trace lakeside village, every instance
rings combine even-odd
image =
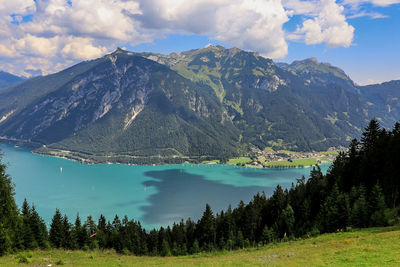
[[[339,147],[330,147],[327,151],[319,152],[314,151],[310,152],[298,152],[286,150],[282,150],[276,151],[270,148],[262,150],[255,148],[251,148],[251,153],[248,157],[232,158],[228,160],[225,164],[256,168],[305,168],[311,166],[332,162],[340,152],[346,152],[347,148],[341,146]],[[213,161],[204,161],[203,164],[217,164],[221,163],[218,159]]]

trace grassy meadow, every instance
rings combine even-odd
[[[266,163],[265,166],[268,167],[272,168],[275,167],[288,167],[307,166],[312,166],[318,163],[316,158],[305,158],[303,159],[293,159],[292,162],[286,160],[270,162]]]
[[[60,265],[69,266],[343,266],[400,266],[400,227],[388,227],[386,228],[372,228],[351,232],[344,232],[322,235],[308,239],[271,244],[263,247],[231,251],[211,253],[204,253],[191,256],[173,257],[141,257],[117,254],[113,251],[77,251],[55,250],[24,252],[0,257],[0,266],[50,266]]]

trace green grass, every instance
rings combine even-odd
[[[291,167],[308,166],[312,166],[318,163],[316,158],[306,158],[304,159],[293,159],[292,162],[290,162],[286,160],[279,161],[269,162],[264,165],[267,167]]]
[[[74,251],[56,250],[25,252],[19,254],[9,255],[0,258],[0,266],[46,266],[50,264],[54,266],[61,263],[65,266],[191,266],[400,266],[400,232],[398,227],[390,227],[386,228],[371,228],[353,232],[327,234],[308,239],[267,245],[263,247],[226,252],[206,253],[191,256],[171,257],[139,257],[127,255],[121,255],[109,250],[105,251]],[[20,259],[27,258],[26,262]]]
[[[247,157],[239,157],[241,158],[236,158],[228,159],[230,160],[226,163],[230,165],[235,165],[239,163],[240,164],[246,164],[251,162],[251,159]]]

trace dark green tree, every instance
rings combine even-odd
[[[171,252],[170,247],[167,240],[164,239],[162,242],[162,245],[160,253],[161,256],[171,256]]]
[[[14,186],[9,175],[6,174],[6,167],[1,161],[1,154],[0,156],[0,238],[2,242],[0,242],[0,256],[8,252],[13,248],[17,246],[15,245],[21,241],[16,240],[17,238],[16,232],[18,226],[19,218],[17,206],[15,203],[14,194]]]
[[[371,215],[370,220],[370,225],[374,227],[379,226],[385,226],[387,222],[385,214],[385,211],[387,207],[385,203],[384,194],[383,196],[382,190],[379,184],[377,183],[372,189],[371,194],[369,200],[369,211]]]
[[[288,204],[283,210],[280,214],[277,220],[277,224],[276,227],[277,229],[276,234],[277,232],[279,238],[283,238],[286,234],[288,236],[292,235],[295,221],[294,212],[290,204]]]
[[[88,238],[86,230],[86,228],[82,226],[79,214],[77,214],[74,226],[73,233],[74,239],[76,239],[77,245],[78,248],[80,249],[84,248],[87,243],[87,238]]]
[[[62,247],[62,246],[64,239],[63,219],[59,209],[56,209],[56,211],[52,219],[51,225],[49,233],[49,240],[52,246],[58,248]]]
[[[200,245],[203,248],[209,248],[210,244],[215,247],[216,243],[216,234],[215,219],[213,213],[209,204],[206,204],[206,207],[202,217],[198,223],[198,237]]]
[[[34,205],[32,205],[30,215],[31,213],[31,218],[30,223],[31,229],[34,235],[35,240],[41,249],[42,248],[47,248],[49,247],[48,240],[48,234],[46,225],[44,221],[39,215]]]
[[[73,249],[74,247],[74,236],[72,233],[72,225],[69,223],[67,215],[64,215],[63,220],[62,218],[63,230],[63,237],[62,244],[61,246],[66,249]]]
[[[22,229],[23,245],[25,249],[33,249],[37,247],[38,245],[35,240],[34,234],[33,234],[31,226],[31,209],[26,199],[24,199],[24,200],[21,211],[22,221]]]
[[[364,151],[369,151],[373,149],[376,143],[380,133],[380,126],[377,120],[373,119],[369,123],[362,134],[361,142]]]
[[[368,213],[368,204],[365,197],[365,187],[361,186],[357,187],[352,188],[351,196],[354,200],[351,211],[350,220],[351,225],[357,227],[364,227],[368,226],[369,222]]]

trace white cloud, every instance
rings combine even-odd
[[[349,47],[352,42],[354,34],[354,27],[353,27],[347,23],[346,18],[343,13],[344,7],[337,4],[335,0],[322,0],[319,2],[315,3],[309,13],[314,13],[318,14],[315,18],[311,18],[304,21],[301,27],[298,27],[295,33],[289,36],[290,39],[298,40],[303,38],[306,44],[315,44],[324,43],[329,47],[338,47],[340,46]]]
[[[353,6],[357,7],[361,5],[366,3],[370,3],[376,6],[380,6],[383,7],[395,4],[399,4],[400,2],[400,0],[344,0],[343,3],[344,4]]]
[[[282,28],[283,24],[288,21],[287,15],[282,5],[280,0],[192,0],[189,5],[185,0],[141,0],[140,4],[143,14],[135,17],[142,23],[144,28],[156,30],[162,29],[165,32],[176,32],[191,33],[208,35],[212,38],[243,49],[254,50],[259,52],[269,57],[284,57],[287,53],[287,45],[284,32]]]
[[[102,46],[98,47],[99,46],[94,46],[92,42],[92,39],[88,38],[70,37],[69,36],[69,40],[65,43],[67,44],[62,48],[61,53],[64,58],[81,59],[88,59],[97,58],[107,52],[107,48]]]
[[[17,40],[16,41],[15,47],[17,51],[21,51],[24,55],[28,55],[46,57],[52,57],[56,55],[60,39],[58,36],[50,38],[39,37],[29,34],[28,33],[25,37]]]
[[[12,11],[11,15],[12,14],[14,14],[23,15],[31,13],[35,11],[35,4],[34,0],[14,0],[10,1],[6,0],[2,0],[0,3],[0,16],[7,15],[5,16],[10,15],[10,11]]]
[[[350,19],[352,19],[362,17],[369,17],[373,19],[376,19],[387,18],[388,16],[375,12],[372,12],[360,11],[348,16],[346,16]]]
[[[308,44],[325,43],[328,47],[347,46],[352,44],[354,28],[346,21],[345,14],[352,18],[363,16],[378,18],[381,14],[359,10],[358,6],[368,3],[378,6],[385,6],[400,2],[400,0],[344,0],[339,4],[333,0],[312,0],[308,1],[292,0],[154,0],[0,0],[0,68],[20,74],[30,70],[41,69],[44,74],[56,71],[79,61],[95,58],[128,43],[132,45],[153,41],[170,33],[201,34],[242,49],[256,51],[268,57],[279,58],[286,56],[288,49],[287,39],[302,41]],[[294,15],[300,15],[305,19],[294,33],[285,33],[282,26]],[[354,10],[350,15],[344,11],[344,7]],[[31,19],[23,19],[27,15],[31,15]]]

